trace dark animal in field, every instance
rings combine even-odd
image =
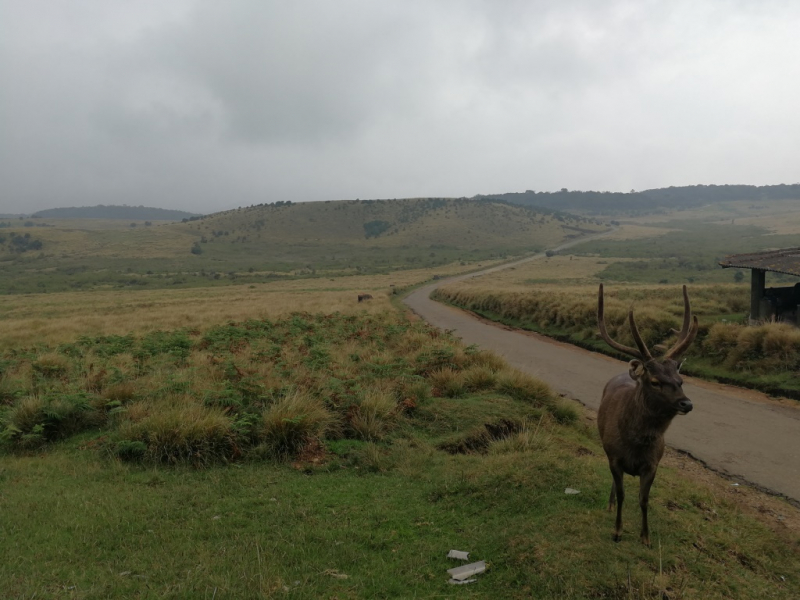
[[[359,303],[363,301],[365,301],[373,299],[372,295],[368,294],[359,294],[358,297],[358,301]]]
[[[637,348],[625,346],[611,339],[607,332],[604,320],[603,285],[599,288],[598,311],[598,323],[601,336],[612,348],[635,358],[629,362],[629,371],[613,378],[606,384],[598,413],[598,427],[613,479],[608,508],[610,512],[617,505],[614,540],[619,541],[622,530],[622,507],[624,499],[623,473],[640,477],[639,503],[642,514],[641,541],[650,546],[647,514],[650,489],[665,448],[664,434],[676,415],[685,415],[694,407],[682,388],[683,381],[679,373],[679,359],[695,339],[698,329],[697,317],[692,317],[687,289],[683,285],[684,307],[683,326],[674,345],[660,358],[654,358],[643,341],[637,328],[632,309],[628,315],[629,324]]]

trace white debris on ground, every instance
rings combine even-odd
[[[478,580],[471,576],[485,572],[487,566],[485,561],[479,561],[450,569],[446,572],[451,576],[449,583],[459,585],[474,582]],[[462,555],[468,555],[468,553],[462,553]],[[456,552],[460,552],[458,551],[451,551],[451,553]]]

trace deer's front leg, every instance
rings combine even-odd
[[[642,474],[640,477],[640,483],[639,502],[642,514],[641,542],[650,547],[648,519],[648,512],[649,496],[650,490],[655,478],[656,470],[653,470]]]
[[[616,491],[616,497],[617,511],[615,524],[614,541],[619,542],[621,538],[622,528],[622,511],[624,499],[623,470],[617,465],[611,464],[610,466],[613,478],[613,485],[611,495],[609,508],[611,508],[615,493]]]

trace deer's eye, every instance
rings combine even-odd
[[[655,387],[661,387],[662,385],[662,383],[658,380],[651,380],[651,385]]]

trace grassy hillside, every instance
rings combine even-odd
[[[488,248],[517,247],[551,243],[581,232],[598,230],[598,224],[591,220],[548,210],[532,210],[506,203],[465,199],[428,198],[424,199],[347,201],[255,206],[212,215],[188,226],[192,229],[208,234],[221,231],[234,235],[246,235],[251,241],[278,236],[287,242],[313,241],[334,243],[370,241],[377,246],[396,247],[412,244],[460,248]]]
[[[351,201],[264,205],[244,208],[172,224],[104,222],[105,228],[90,220],[40,220],[0,222],[0,288],[7,293],[57,291],[66,289],[195,287],[240,282],[261,282],[287,277],[377,273],[405,269],[474,262],[537,251],[571,238],[605,228],[595,221],[546,210],[537,210],[495,202],[461,199],[414,199],[390,201]]]

